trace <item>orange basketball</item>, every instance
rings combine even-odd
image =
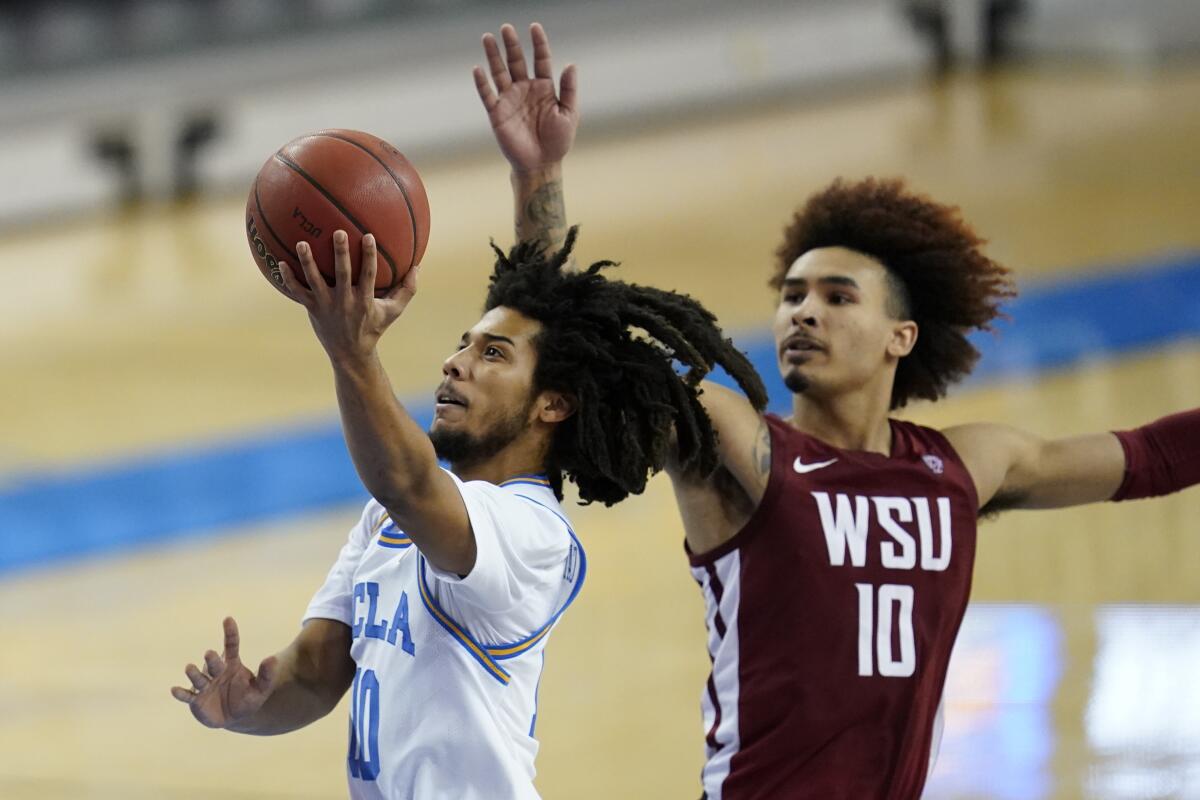
[[[334,277],[332,234],[340,228],[348,234],[354,281],[359,277],[362,235],[374,234],[379,258],[374,292],[380,296],[402,281],[409,269],[420,261],[428,241],[430,220],[427,195],[418,173],[399,150],[378,137],[358,131],[333,129],[302,136],[284,145],[262,166],[251,188],[246,206],[246,230],[249,244],[261,273],[281,288],[280,260],[287,263],[299,283],[307,287],[295,250],[298,241],[308,241],[320,271],[331,285]]]

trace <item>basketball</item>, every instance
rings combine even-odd
[[[417,171],[398,149],[378,137],[360,131],[333,129],[305,135],[288,142],[267,160],[252,183],[246,206],[246,228],[248,243],[261,274],[282,290],[283,283],[279,263],[286,262],[298,282],[308,287],[296,253],[296,243],[308,240],[320,272],[331,285],[334,277],[332,234],[340,228],[348,234],[354,282],[359,277],[362,235],[372,233],[377,241],[378,262],[374,293],[381,296],[401,282],[409,269],[420,261],[428,241],[430,222],[427,194]]]

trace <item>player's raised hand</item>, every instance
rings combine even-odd
[[[242,664],[239,653],[240,640],[236,621],[227,617],[224,621],[224,653],[220,656],[210,649],[204,656],[205,668],[202,672],[195,664],[188,664],[184,670],[193,688],[172,687],[171,692],[176,699],[188,704],[195,718],[207,727],[226,728],[251,715],[263,706],[273,690],[278,667],[278,661],[273,655],[262,661],[256,675]]]
[[[495,35],[487,32],[482,40],[489,71],[477,66],[473,70],[476,87],[501,150],[516,172],[527,172],[560,162],[572,146],[579,120],[577,101],[577,71],[573,64],[563,69],[557,94],[554,82],[549,40],[541,24],[534,23],[530,28],[534,52],[532,78],[529,73],[521,43],[513,26],[505,23],[500,31],[504,46],[503,56]]]
[[[348,237],[344,231],[338,230],[333,235],[335,281],[330,287],[321,275],[308,242],[299,242],[296,249],[302,271],[310,288],[306,288],[294,279],[285,264],[281,265],[285,293],[307,308],[314,331],[331,358],[344,356],[363,357],[370,355],[384,332],[403,312],[416,293],[419,266],[411,268],[401,282],[397,284],[383,297],[376,297],[374,291],[378,266],[378,250],[373,234],[364,234],[361,246],[361,266],[358,282],[352,281],[352,268]]]

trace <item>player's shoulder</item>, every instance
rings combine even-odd
[[[926,469],[935,477],[956,483],[974,504],[977,499],[976,477],[978,468],[977,457],[979,450],[975,439],[981,432],[977,430],[963,432],[960,427],[939,429],[901,420],[891,419],[894,434],[893,455],[919,465],[923,473]]]
[[[955,442],[946,431],[905,420],[890,418],[893,438],[892,447],[892,458],[907,461],[923,461],[926,465],[952,462],[960,466],[964,466],[964,459]]]
[[[496,485],[497,491],[511,503],[513,507],[520,508],[539,519],[550,528],[567,532],[571,531],[571,525],[555,494],[550,482],[545,476],[532,475],[530,476],[518,476]]]
[[[975,422],[947,428],[941,432],[968,466],[972,473],[981,476],[996,470],[1006,471],[1009,465],[1022,458],[1028,458],[1038,445],[1039,438],[1028,432],[1007,424],[986,422]]]
[[[794,425],[790,419],[786,419],[774,413],[769,412],[762,414],[762,425],[765,430],[765,435],[769,436],[771,448],[782,447],[784,453],[794,450],[804,453],[812,450],[821,451],[833,451],[837,449],[822,440],[816,436]]]
[[[520,529],[523,538],[537,537],[545,541],[560,541],[564,547],[574,536],[574,531],[556,496],[549,480],[543,475],[518,475],[496,484],[484,481],[469,481],[462,484],[464,496],[485,504],[490,508],[495,519],[502,527]]]
[[[987,456],[998,457],[1009,451],[1026,446],[1030,439],[1029,434],[1015,427],[1001,423],[983,422],[973,422],[945,428],[939,432],[955,450],[968,459]]]
[[[973,439],[994,440],[998,438],[1009,438],[1023,435],[1024,432],[1020,429],[1004,423],[975,421],[975,422],[964,423],[940,429],[942,434],[952,441],[963,439]]]
[[[365,542],[370,540],[391,522],[390,517],[383,505],[373,498],[369,498],[365,504],[356,525],[351,529],[350,538]]]
[[[951,441],[945,431],[906,420],[893,418],[889,420],[893,433],[893,450],[900,450],[910,452],[916,455],[954,449]]]

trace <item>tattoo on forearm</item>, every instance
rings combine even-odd
[[[753,461],[758,470],[760,477],[769,477],[771,466],[771,445],[769,429],[765,420],[761,420],[753,450]]]
[[[542,185],[530,196],[521,209],[521,215],[516,224],[518,236],[523,239],[537,238],[544,242],[548,248],[553,249],[562,246],[567,230],[562,184],[561,180],[554,180]]]

